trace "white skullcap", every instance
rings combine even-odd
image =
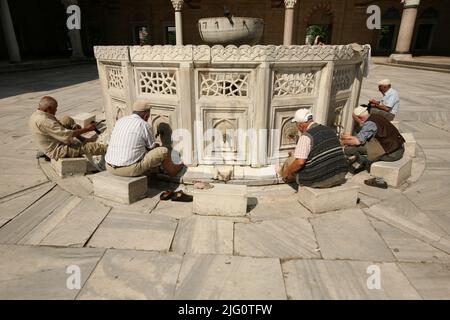
[[[388,79],[384,79],[380,81],[379,80],[378,85],[391,85],[391,81]]]
[[[137,100],[133,105],[133,111],[140,112],[146,111],[150,110],[150,108],[145,101],[143,101]]]
[[[365,116],[369,114],[369,113],[366,107],[360,106],[359,106],[354,109],[353,114],[356,116]]]
[[[293,120],[292,118],[291,122],[296,122],[301,123],[308,122],[313,120],[313,116],[309,109],[307,108],[300,108],[302,109],[298,109],[295,114]]]

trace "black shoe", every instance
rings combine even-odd
[[[364,183],[369,186],[376,187],[384,189],[387,189],[388,187],[387,183],[382,179],[376,178],[372,178],[370,179],[364,180]]]
[[[366,165],[362,164],[363,165],[359,165],[356,169],[354,166],[350,166],[349,172],[354,175],[358,174],[359,173],[366,170]]]
[[[51,159],[42,152],[40,151],[39,150],[36,154],[36,159],[42,158],[46,161],[50,161]]]

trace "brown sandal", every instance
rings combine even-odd
[[[160,200],[165,201],[172,199],[174,192],[172,191],[166,191],[162,192],[160,196]]]
[[[187,202],[191,202],[193,201],[193,197],[192,195],[188,195],[186,194],[182,191],[178,191],[174,193],[173,193],[172,197],[172,201]]]

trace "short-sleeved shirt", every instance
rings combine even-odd
[[[66,147],[73,142],[73,130],[66,129],[56,118],[55,116],[37,109],[30,118],[29,123],[29,127],[33,135],[35,141],[39,148],[43,152],[49,157],[53,159],[57,159],[64,156]]]
[[[300,159],[305,160],[307,159],[311,150],[311,148],[312,144],[311,139],[308,135],[302,134],[299,139],[298,141],[293,155],[296,159]],[[308,130],[310,127],[314,122],[313,122],[308,126]]]
[[[379,102],[389,108],[389,112],[393,114],[397,114],[400,102],[399,96],[397,92],[397,91],[392,88],[391,88],[387,91],[386,91],[383,97]]]
[[[364,144],[369,140],[376,135],[377,131],[377,125],[372,121],[366,121],[363,125],[360,131],[358,132],[357,137],[361,144]]]
[[[152,132],[151,126],[138,115],[134,114],[121,118],[117,121],[112,132],[107,151],[105,156],[105,160],[108,164],[119,167],[129,166],[136,163],[142,159],[148,151],[155,146],[155,139]]]

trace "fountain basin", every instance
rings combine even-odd
[[[203,41],[208,44],[223,44],[221,45],[233,44],[237,45],[248,44],[252,45],[258,43],[262,36],[264,28],[264,23],[263,19],[246,17],[230,17],[230,20],[226,17],[213,17],[209,18],[203,18],[198,21],[198,26],[200,35]]]

